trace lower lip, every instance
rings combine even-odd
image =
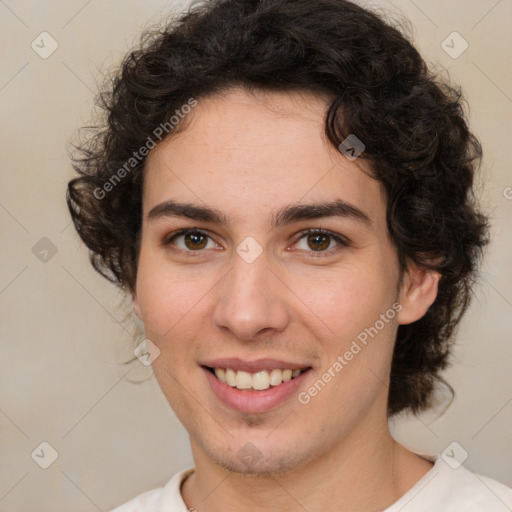
[[[274,409],[280,405],[293,395],[296,395],[298,389],[301,385],[309,369],[301,373],[298,377],[261,391],[255,391],[239,390],[228,385],[217,379],[210,371],[203,367],[207,379],[212,389],[219,399],[227,406],[237,411],[245,413],[262,413]]]

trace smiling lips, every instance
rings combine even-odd
[[[218,399],[231,409],[245,413],[264,413],[274,410],[297,393],[304,380],[313,368],[307,364],[300,364],[274,359],[262,359],[255,361],[249,361],[236,358],[226,358],[200,362],[211,389]]]
[[[256,391],[265,390],[272,386],[277,386],[292,379],[297,377],[301,374],[302,370],[298,369],[279,369],[263,370],[252,373],[241,370],[238,371],[231,368],[214,368],[214,372],[218,380],[234,388],[241,390],[252,390]]]
[[[236,358],[225,358],[212,361],[204,362],[203,366],[216,376],[219,381],[231,387],[240,390],[262,391],[280,385],[296,378],[311,367],[305,364],[299,364],[273,359],[261,359],[254,361],[246,361]]]

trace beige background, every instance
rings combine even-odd
[[[44,1],[0,0],[1,57],[0,90],[2,166],[0,191],[1,255],[0,286],[0,511],[104,511],[149,488],[162,485],[178,470],[192,464],[187,435],[165,402],[150,371],[139,363],[119,365],[131,355],[130,330],[122,321],[119,294],[89,268],[86,254],[70,225],[64,199],[66,181],[72,176],[65,149],[74,131],[88,121],[99,69],[106,70],[118,61],[146,24],[168,14],[170,7],[184,2],[108,0],[50,0]],[[470,454],[464,465],[512,485],[512,342],[512,265],[512,174],[510,168],[512,101],[512,31],[512,2],[508,0],[397,0],[373,3],[405,14],[413,21],[415,40],[429,61],[447,67],[453,79],[462,82],[471,107],[472,122],[485,147],[484,204],[493,217],[493,242],[486,259],[478,296],[459,333],[455,367],[446,376],[457,392],[457,399],[442,418],[401,419],[393,425],[397,438],[418,452],[440,453],[455,440]],[[30,46],[43,30],[49,32],[60,46],[48,59],[42,59]],[[30,454],[45,440],[58,452],[58,459],[46,470],[39,467]],[[454,60],[440,45],[455,30],[470,44],[466,52]],[[49,247],[48,238],[58,252],[39,261]]]

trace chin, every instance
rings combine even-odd
[[[248,440],[246,443],[241,444],[239,449],[235,449],[235,443],[227,450],[225,446],[221,447],[203,446],[203,449],[207,456],[217,465],[225,470],[235,474],[251,476],[277,476],[287,474],[305,465],[310,457],[303,451],[299,453],[292,447],[275,446],[267,441],[267,445],[258,444],[259,448]]]
[[[249,476],[259,476],[263,477],[268,476],[278,476],[287,474],[298,467],[300,461],[287,458],[282,459],[273,457],[270,461],[264,457],[260,461],[253,463],[242,462],[236,458],[228,458],[224,456],[221,456],[214,462],[219,466],[231,473]]]

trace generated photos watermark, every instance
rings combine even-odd
[[[306,405],[325,388],[328,383],[332,381],[354,358],[358,354],[368,345],[369,341],[375,337],[403,308],[400,303],[394,303],[385,313],[381,314],[378,320],[371,326],[366,328],[357,335],[356,339],[353,340],[349,348],[343,354],[338,356],[331,366],[324,372],[316,382],[305,391],[299,392],[298,397],[299,403]]]
[[[138,150],[133,152],[132,156],[100,187],[98,187],[94,190],[93,194],[96,199],[101,200],[110,192],[128,175],[140,164],[149,153],[150,150],[155,148],[158,142],[162,141],[165,136],[170,133],[172,129],[178,125],[180,121],[186,117],[198,103],[195,98],[189,98],[189,100],[178,109],[175,110],[175,114],[170,117],[169,120],[161,124],[153,130],[152,135],[148,136],[144,144]]]

